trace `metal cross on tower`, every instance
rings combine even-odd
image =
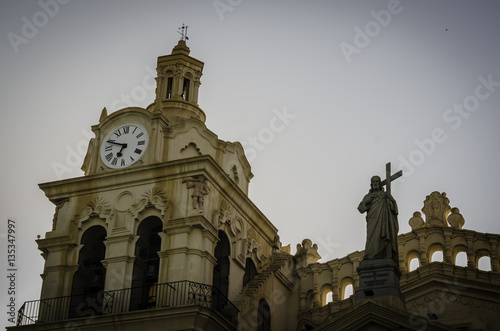
[[[187,37],[187,32],[188,26],[185,26],[184,22],[183,25],[177,29],[181,31],[178,31],[179,34],[181,34],[181,40],[183,40],[185,41],[190,39]]]
[[[386,185],[386,192],[390,194],[391,194],[391,182],[398,178],[402,176],[402,170],[401,170],[396,173],[392,175],[391,174],[391,164],[390,162],[386,164],[386,179],[384,179],[381,183],[382,187],[384,185]]]

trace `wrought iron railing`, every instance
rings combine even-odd
[[[138,287],[108,291],[102,291],[93,294],[77,295],[29,301],[25,302],[18,311],[17,326],[58,321],[83,317],[94,317],[98,315],[110,315],[133,311],[190,305],[203,306],[217,311],[233,325],[237,326],[238,310],[217,287],[189,281],[180,281],[160,284],[156,284],[146,287]]]

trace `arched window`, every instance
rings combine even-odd
[[[214,256],[217,260],[217,264],[214,266],[213,273],[213,286],[217,288],[223,296],[227,298],[228,294],[229,280],[230,263],[229,259],[230,253],[230,245],[229,240],[225,232],[219,229],[218,234],[219,241],[215,247]],[[218,310],[222,308],[225,304],[225,300],[217,300],[220,298],[212,298],[216,301],[215,304],[215,309]]]
[[[257,273],[257,271],[254,263],[252,259],[251,258],[247,258],[246,260],[245,269],[245,273],[243,279],[243,287],[244,287],[254,278]]]
[[[166,83],[166,99],[171,99],[173,95],[173,75],[172,71],[168,71],[165,75]]]
[[[159,264],[159,259],[158,252],[161,248],[161,239],[158,233],[162,231],[162,221],[157,217],[152,216],[145,219],[141,222],[137,231],[138,239],[135,248],[135,256],[133,272],[130,310],[137,310],[155,307],[156,303],[156,292],[154,291],[158,282]]]
[[[353,293],[353,283],[351,278],[344,278],[346,279],[342,280],[340,290],[340,299],[343,300],[349,298]]]
[[[455,257],[455,264],[456,266],[467,267],[467,256],[466,252],[462,251],[460,252],[458,252]]]
[[[409,262],[409,272],[416,270],[420,265],[420,263],[418,257],[413,257]]]
[[[323,306],[333,301],[333,293],[331,289],[329,288],[325,288],[321,293],[321,305]]]
[[[344,290],[343,297],[343,299],[346,299],[350,297],[353,293],[353,285],[351,284],[347,284]]]
[[[431,256],[431,262],[443,262],[443,252],[439,250],[438,250],[434,252],[433,252]]]
[[[191,87],[192,77],[191,73],[188,72],[183,79],[182,88],[182,99],[186,101],[192,101],[192,98],[190,92]]]
[[[484,271],[491,271],[491,261],[489,256],[482,256],[478,261],[478,269]]]
[[[271,315],[270,308],[266,300],[262,299],[259,301],[258,310],[258,323],[257,330],[260,331],[270,331],[271,327]]]
[[[92,226],[83,234],[80,242],[82,246],[79,253],[78,264],[78,269],[74,274],[72,286],[69,317],[78,317],[81,312],[88,311],[99,313],[102,307],[102,295],[98,294],[104,290],[104,286],[106,270],[101,261],[105,259],[105,246],[104,242],[106,235],[106,230],[101,226]]]

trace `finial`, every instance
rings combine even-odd
[[[181,27],[180,27],[177,29],[181,31],[177,31],[180,35],[181,33],[181,39],[179,39],[185,41],[188,40],[190,39],[187,36],[187,32],[188,26],[185,26],[184,22]]]
[[[101,113],[100,117],[99,122],[101,122],[108,116],[106,107],[104,107]]]

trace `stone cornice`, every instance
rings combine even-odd
[[[61,237],[57,237],[42,239],[37,239],[36,241],[40,250],[49,249],[52,251],[63,250],[67,250],[70,246],[75,245],[72,238],[68,236],[59,236]]]

